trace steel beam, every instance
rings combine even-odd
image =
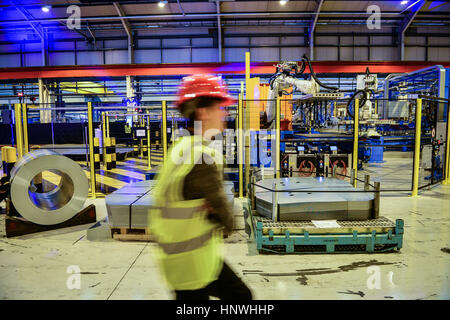
[[[42,27],[38,25],[39,26],[35,26],[33,23],[34,17],[25,9],[21,6],[17,4],[16,4],[15,0],[10,0],[10,1],[15,8],[19,11],[21,15],[25,18],[27,23],[32,27],[35,32],[40,38],[42,40],[44,37],[42,29]]]
[[[119,3],[117,2],[113,2],[113,4],[117,12],[121,18],[120,18],[128,37],[128,63],[133,65],[134,61],[134,44],[132,30],[131,26],[129,22],[126,18],[123,18],[126,16],[123,11]]]
[[[406,14],[402,21],[400,25],[399,31],[400,49],[400,60],[404,61],[405,49],[405,32],[412,22],[420,10],[426,2],[425,0],[417,0],[403,11],[402,12],[402,13],[406,11]]]
[[[222,74],[227,75],[236,74],[245,75],[245,63],[241,62],[235,63],[209,63],[173,64],[162,64],[114,65],[84,66],[59,66],[39,67],[17,68],[0,68],[0,80],[50,78],[113,77],[136,76],[162,76],[179,78],[180,76],[199,73]],[[314,65],[314,71],[319,74],[321,73],[336,74],[355,74],[364,73],[367,67],[374,73],[401,73],[412,72],[417,70],[435,65],[441,65],[446,68],[450,68],[450,63],[447,61],[439,61],[429,62],[425,61],[383,62],[360,62],[342,61],[338,64],[333,61],[317,61]],[[274,74],[273,62],[252,62],[252,74],[256,75],[265,74]]]
[[[218,36],[218,61],[221,62],[222,62],[222,32],[221,23],[220,12],[221,14],[220,7],[220,1],[218,0],[216,0],[217,18]]]
[[[310,60],[314,60],[314,34],[315,28],[320,12],[321,8],[323,4],[324,0],[318,0],[316,8],[314,12],[313,17],[309,26],[308,35],[309,33],[309,40],[310,56]]]

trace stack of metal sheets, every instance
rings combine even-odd
[[[116,228],[146,228],[148,225],[148,213],[153,204],[152,190],[156,182],[153,180],[146,180],[135,183],[131,183],[112,193],[106,197],[106,205],[108,214],[108,218],[110,226]],[[224,181],[224,189],[230,203],[233,204],[234,194],[233,190],[234,186],[232,181]]]
[[[374,211],[374,202],[375,198],[374,193],[369,192],[365,193],[363,189],[354,188],[350,183],[336,178],[325,178],[300,177],[296,178],[267,179],[257,182],[260,187],[255,187],[255,201],[256,211],[261,215],[272,219],[273,203],[273,192],[263,188],[273,189],[273,184],[276,183],[277,190],[290,190],[283,192],[278,192],[278,221],[285,221],[312,220],[366,220],[372,218]],[[303,192],[289,192],[291,191],[305,191]]]

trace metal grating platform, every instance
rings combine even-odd
[[[260,222],[262,223],[263,234],[269,234],[269,229],[275,234],[285,234],[286,230],[293,234],[302,234],[306,231],[311,234],[350,234],[354,231],[361,233],[370,233],[375,230],[378,233],[385,233],[395,228],[395,223],[384,217],[380,217],[377,219],[361,221],[336,221],[342,227],[338,228],[318,228],[310,221],[285,221],[275,222],[268,218],[260,216],[254,216],[255,223]]]

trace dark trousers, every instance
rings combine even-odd
[[[219,276],[218,279],[212,282],[204,288],[196,290],[191,290],[175,291],[176,300],[209,300],[210,296],[216,297],[222,300],[252,300],[252,294],[249,288],[245,284],[224,261],[223,267]]]

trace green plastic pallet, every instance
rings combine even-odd
[[[384,217],[376,219],[363,221],[338,221],[340,228],[316,228],[310,221],[284,222],[275,222],[267,218],[255,215],[248,205],[247,207],[250,213],[250,217],[257,248],[260,253],[296,253],[301,254],[324,253],[377,253],[401,250],[403,242],[404,224],[403,219],[397,219],[395,223]]]

